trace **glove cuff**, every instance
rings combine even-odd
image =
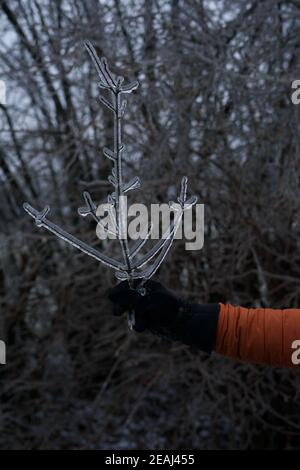
[[[171,340],[180,341],[188,345],[193,346],[209,354],[211,353],[215,346],[217,326],[219,314],[219,303],[209,304],[202,304],[190,303],[182,300],[178,300],[178,309],[176,313],[174,311],[174,321],[167,327],[149,328],[150,331],[160,337]]]
[[[186,302],[184,306],[179,309],[183,309],[182,315],[185,319],[185,323],[182,330],[182,341],[186,344],[197,347],[203,351],[210,354],[214,348],[216,339],[216,334],[220,308],[219,303],[203,304],[190,303]]]

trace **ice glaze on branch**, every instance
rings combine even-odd
[[[119,269],[122,271],[124,271],[125,266],[120,262],[113,259],[101,253],[62,229],[58,226],[47,219],[46,216],[50,209],[47,205],[43,211],[39,212],[30,205],[28,203],[24,203],[23,206],[25,211],[32,217],[33,217],[38,227],[43,227],[58,237],[62,239],[78,249],[83,252],[106,265],[114,269]]]
[[[136,261],[134,259],[151,235],[152,225],[149,226],[143,239],[137,241],[130,250],[127,237],[127,215],[123,206],[123,197],[130,191],[141,187],[140,179],[136,176],[127,182],[123,182],[122,161],[122,155],[124,148],[122,141],[122,120],[125,114],[127,101],[122,99],[122,94],[129,94],[138,88],[140,82],[134,81],[124,86],[123,76],[115,76],[110,70],[105,58],[99,58],[94,47],[90,42],[86,42],[85,46],[96,68],[99,78],[99,86],[101,90],[105,90],[110,93],[110,100],[100,94],[99,100],[114,114],[114,146],[113,151],[105,146],[103,150],[104,156],[113,162],[112,172],[108,179],[113,186],[113,191],[108,197],[109,211],[114,227],[113,231],[106,227],[97,213],[97,207],[87,190],[83,194],[86,206],[78,208],[78,213],[84,217],[89,215],[106,231],[116,236],[120,244],[123,258],[123,262],[111,258],[101,253],[62,229],[50,221],[46,217],[50,209],[47,205],[43,211],[39,212],[27,203],[24,203],[24,208],[29,215],[34,218],[37,226],[45,228],[74,247],[115,270],[116,277],[121,280],[127,279],[132,287],[134,279],[141,279],[139,287],[143,285],[157,271],[170,249],[183,216],[184,211],[195,204],[197,200],[195,196],[187,200],[187,177],[182,177],[180,194],[177,200],[179,204],[169,203],[170,207],[175,211],[175,217],[162,238],[146,254]],[[140,269],[155,258],[153,263],[143,270]]]

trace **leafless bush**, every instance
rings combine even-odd
[[[1,366],[0,448],[62,449],[67,448],[299,448],[299,375],[295,372],[233,362],[217,356],[208,357],[178,344],[165,343],[149,335],[130,334],[125,321],[112,318],[106,294],[113,281],[110,271],[54,239],[50,234],[35,230],[21,208],[25,199],[40,207],[50,200],[56,219],[90,244],[95,242],[94,226],[81,222],[76,215],[81,190],[89,189],[98,201],[106,194],[110,166],[100,155],[104,145],[111,146],[113,121],[106,113],[99,114],[92,69],[81,45],[87,39],[129,80],[139,79],[144,85],[129,106],[130,126],[123,127],[128,148],[126,163],[128,179],[137,172],[143,175],[143,198],[149,202],[174,196],[173,182],[183,173],[189,176],[191,190],[205,206],[206,239],[202,252],[185,252],[178,241],[167,264],[159,271],[159,279],[182,294],[202,302],[228,302],[250,306],[300,307],[299,255],[299,109],[290,102],[291,81],[300,78],[299,54],[300,10],[297,2],[225,0],[216,3],[197,0],[139,1],[127,2],[118,0],[12,1],[1,1],[2,42],[0,46],[1,79],[7,82],[7,105],[1,105],[0,186],[1,237],[0,337],[7,342],[7,366]]]

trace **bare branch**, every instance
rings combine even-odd
[[[125,266],[120,262],[113,259],[99,252],[85,243],[73,236],[66,232],[62,229],[44,217],[49,212],[49,208],[47,207],[41,212],[39,212],[27,203],[24,203],[23,206],[25,210],[35,221],[38,227],[44,227],[55,235],[81,251],[88,255],[107,266],[111,268],[119,270],[124,271]]]

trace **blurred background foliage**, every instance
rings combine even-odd
[[[291,81],[300,78],[300,1],[267,0],[0,0],[0,78],[6,82],[7,100],[0,107],[0,337],[7,342],[7,366],[0,366],[0,447],[12,449],[211,449],[300,448],[300,378],[296,372],[234,362],[214,355],[210,358],[179,344],[168,343],[151,336],[129,333],[125,319],[113,318],[106,291],[116,283],[110,271],[37,227],[21,208],[25,199],[39,209],[51,204],[51,219],[82,239],[113,254],[119,253],[117,243],[97,241],[94,223],[79,218],[76,208],[82,204],[82,191],[87,188],[100,203],[108,192],[109,162],[102,156],[102,147],[112,144],[112,116],[99,104],[96,73],[82,44],[89,39],[100,54],[107,58],[112,70],[129,80],[138,79],[142,85],[129,99],[124,130],[127,176],[140,174],[144,188],[135,202],[163,202],[172,198],[180,177],[187,174],[191,190],[205,206],[205,242],[203,250],[185,252],[183,242],[177,241],[156,278],[186,297],[202,302],[228,302],[245,306],[300,307],[300,269],[299,108],[291,103]]]

